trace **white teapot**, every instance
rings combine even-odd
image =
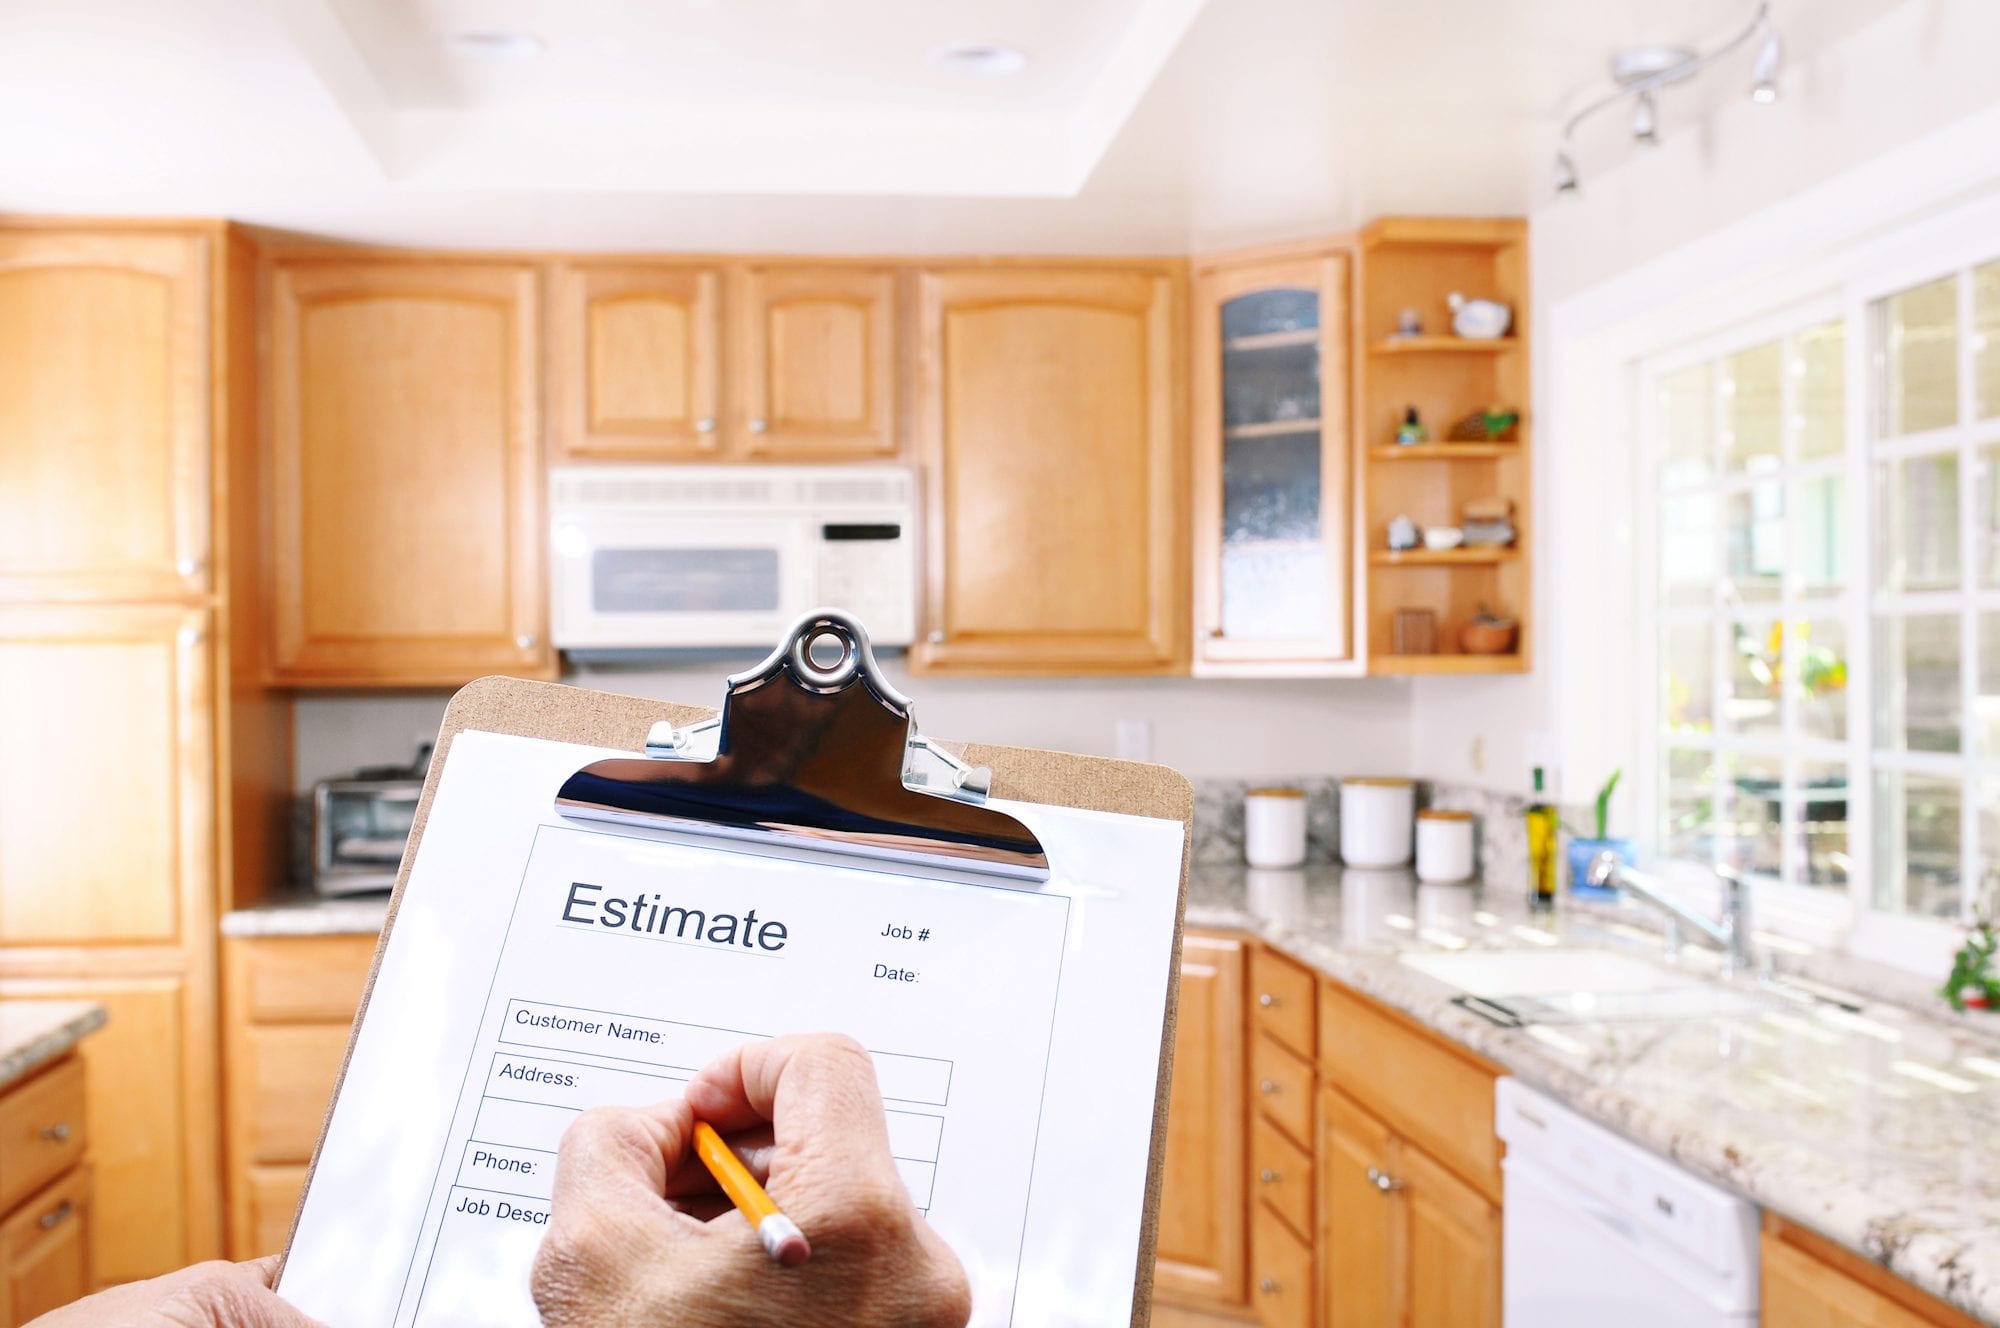
[[[1505,303],[1487,299],[1470,299],[1455,290],[1447,296],[1447,301],[1453,312],[1452,329],[1461,338],[1479,340],[1497,339],[1505,335],[1511,325],[1511,307]]]

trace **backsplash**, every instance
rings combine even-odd
[[[1192,862],[1204,864],[1234,863],[1243,860],[1244,798],[1249,789],[1275,786],[1301,789],[1308,799],[1307,861],[1312,863],[1339,862],[1339,779],[1328,775],[1277,779],[1196,781]],[[1471,812],[1476,819],[1476,852],[1480,878],[1486,885],[1501,889],[1526,889],[1528,881],[1525,814],[1529,798],[1455,784],[1418,780],[1416,786],[1417,807]],[[1569,824],[1583,824],[1584,809],[1564,809]]]

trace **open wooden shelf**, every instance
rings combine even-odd
[[[1528,672],[1528,662],[1518,653],[1483,655],[1452,653],[1424,655],[1372,655],[1369,663],[1370,673],[1393,674],[1467,674]]]
[[[1446,550],[1417,549],[1404,551],[1378,550],[1371,553],[1370,562],[1375,566],[1449,567],[1454,566],[1489,566],[1519,558],[1518,550],[1512,546],[1489,546],[1468,548],[1462,546]]]
[[[1320,431],[1322,426],[1320,418],[1304,419],[1266,422],[1226,427],[1223,434],[1228,439],[1251,438],[1262,438]]]
[[[1366,455],[1370,461],[1390,462],[1494,460],[1526,455],[1526,445],[1516,442],[1435,442],[1406,445],[1384,444],[1369,448]]]
[[[1242,336],[1225,341],[1221,344],[1225,352],[1238,352],[1293,347],[1316,346],[1321,338],[1321,331],[1317,328]]]
[[[1453,354],[1496,354],[1516,349],[1523,344],[1511,335],[1487,339],[1466,338],[1453,335],[1421,335],[1383,338],[1370,344],[1369,355]]]

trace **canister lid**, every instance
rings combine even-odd
[[[1408,778],[1390,777],[1348,777],[1341,780],[1342,786],[1406,788],[1413,787],[1414,781]]]
[[[1295,788],[1277,787],[1250,788],[1246,793],[1246,797],[1271,798],[1301,798],[1305,796],[1303,791]]]
[[[1424,809],[1417,812],[1417,819],[1459,822],[1471,822],[1474,818],[1473,813],[1467,811],[1443,809]]]

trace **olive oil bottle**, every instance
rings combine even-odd
[[[1537,765],[1533,771],[1535,799],[1525,812],[1530,893],[1530,903],[1539,908],[1552,906],[1555,900],[1559,849],[1559,814],[1555,807],[1544,800],[1544,769]]]

